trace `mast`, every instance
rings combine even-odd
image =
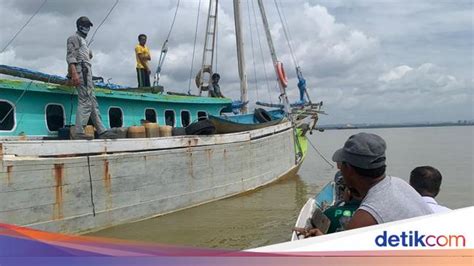
[[[277,66],[279,62],[277,57],[270,32],[269,27],[268,21],[266,15],[262,0],[258,0],[258,3],[263,23],[266,36],[270,51],[274,67],[275,73],[279,80],[278,85],[279,83],[280,91],[281,95],[279,96],[283,98],[283,103],[285,111],[288,115],[290,113],[289,106],[290,106],[288,98],[286,92],[286,87],[283,83],[278,74],[278,71]]]
[[[240,80],[240,84],[241,98],[242,103],[248,102],[247,85],[247,79],[245,59],[245,55],[243,41],[243,37],[241,29],[241,17],[240,6],[241,0],[233,0],[234,12],[235,29],[236,37],[236,41],[238,64],[238,68]],[[241,107],[241,113],[245,114],[249,111],[246,104]]]

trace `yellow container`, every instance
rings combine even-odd
[[[173,127],[165,125],[167,126],[159,126],[159,133],[161,137],[165,137],[172,136],[172,128]]]
[[[127,138],[144,138],[146,137],[146,133],[145,128],[144,126],[132,126],[128,128]]]
[[[95,136],[95,129],[92,125],[88,125],[84,127],[84,133],[86,136],[90,136],[93,139]],[[75,126],[71,126],[69,130],[70,132],[70,138],[73,139],[75,138],[72,136],[76,136],[76,132],[75,128],[76,128]]]
[[[95,134],[95,128],[91,125],[87,125],[84,129],[85,135],[94,138]]]
[[[160,132],[159,127],[157,123],[145,123],[144,125],[146,133],[146,137],[149,138],[153,138],[158,137],[160,136]]]

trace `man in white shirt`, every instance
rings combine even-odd
[[[437,196],[440,190],[440,186],[442,181],[442,176],[440,172],[436,168],[429,166],[420,166],[412,170],[410,176],[410,185],[421,195],[423,199],[431,208],[435,213],[447,212],[451,210],[446,207],[439,205],[434,198]]]

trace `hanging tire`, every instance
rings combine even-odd
[[[264,109],[260,108],[256,108],[254,112],[254,116],[257,121],[261,123],[263,123],[267,122],[272,121],[272,118],[269,112],[268,112]]]
[[[186,134],[187,135],[211,135],[215,133],[216,129],[214,125],[210,120],[206,119],[204,120],[198,121],[191,124],[185,128]]]
[[[179,128],[173,128],[172,131],[172,136],[181,136],[186,135],[186,131],[185,128],[181,127]]]

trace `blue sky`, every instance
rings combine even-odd
[[[308,82],[311,98],[316,101],[324,101],[324,108],[330,115],[321,117],[322,124],[345,123],[448,121],[474,120],[473,77],[473,5],[471,0],[446,1],[414,0],[355,1],[347,0],[277,0],[285,15],[296,56]],[[147,33],[155,68],[161,46],[169,29],[176,1],[128,1],[122,0],[96,35],[92,48],[94,52],[94,74],[105,77],[122,84],[135,86],[135,72],[133,48],[139,33]],[[0,63],[14,65],[60,75],[66,74],[65,53],[65,39],[76,30],[74,24],[77,16],[88,15],[97,27],[115,0],[95,1],[49,0],[41,11],[0,57]],[[278,93],[269,55],[259,17],[253,17],[251,2],[242,1],[247,67],[251,99],[276,102]],[[182,0],[163,71],[161,84],[171,91],[187,92],[188,85],[198,1]],[[221,86],[225,95],[236,99],[240,98],[235,47],[232,5],[231,1],[220,1],[217,69],[221,74]],[[19,28],[42,2],[38,0],[0,0],[1,48],[5,45]],[[288,92],[290,99],[296,100],[297,94],[294,68],[274,1],[264,0],[278,57],[285,65],[290,81]],[[205,15],[208,1],[202,1],[201,9],[200,32],[193,71],[197,72],[201,58]],[[255,19],[259,28],[264,60],[259,50]],[[264,65],[269,78],[265,79]],[[255,61],[252,56],[252,45],[254,49]]]

